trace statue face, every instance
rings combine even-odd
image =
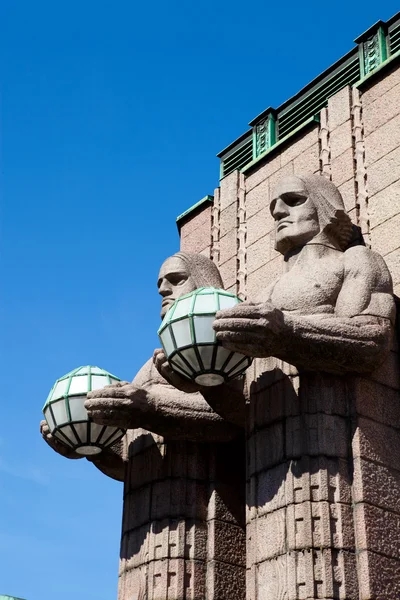
[[[161,267],[157,284],[159,293],[162,297],[161,318],[163,318],[176,299],[196,289],[196,285],[187,269],[185,263],[178,257],[172,256],[165,261]]]
[[[303,246],[316,236],[320,231],[317,210],[304,185],[300,179],[293,176],[284,178],[281,182],[279,182],[273,192],[270,207],[271,214],[275,220],[276,238],[275,246],[277,251],[284,254],[293,249]]]

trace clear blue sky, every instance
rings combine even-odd
[[[397,2],[280,3],[227,1],[179,2],[28,1],[10,0],[1,3],[1,78],[1,281],[0,592],[35,600],[109,600],[116,597],[122,494],[122,485],[106,478],[85,460],[71,462],[54,454],[42,441],[38,430],[42,406],[55,379],[79,365],[94,364],[130,380],[157,345],[159,302],[156,287],[158,269],[163,259],[179,249],[175,217],[217,187],[219,167],[215,154],[242,133],[250,120],[269,105],[277,106],[353,47],[353,39],[380,18],[386,20],[399,9]]]

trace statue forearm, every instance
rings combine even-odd
[[[165,385],[153,384],[146,387],[149,410],[143,416],[140,426],[168,439],[197,441],[201,442],[228,441],[237,437],[240,432],[240,428],[226,421],[215,413],[200,393],[189,394]]]
[[[299,316],[284,312],[283,329],[277,339],[277,347],[273,349],[272,355],[302,368],[316,370],[322,370],[334,373],[359,372],[368,372],[375,369],[382,361],[390,346],[392,328],[389,319],[365,315],[350,318],[309,316]]]

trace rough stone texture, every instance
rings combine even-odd
[[[364,111],[364,131],[366,137],[389,121],[400,112],[399,98],[400,90],[400,83],[390,89],[380,96],[373,102],[365,106]]]
[[[369,199],[369,212],[371,228],[372,229],[391,219],[400,213],[400,179],[395,182],[374,195]],[[383,244],[383,248],[386,254],[386,248]]]
[[[182,225],[181,232],[181,249],[199,253],[206,250],[210,253],[211,241],[211,206],[206,206],[202,211],[186,224]]]
[[[349,86],[347,86],[328,99],[328,103],[329,125],[332,132],[335,129],[351,118],[351,104],[350,100],[351,92]]]

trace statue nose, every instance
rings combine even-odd
[[[280,198],[278,198],[276,202],[272,213],[275,220],[278,220],[284,217],[289,215],[288,207],[284,201]]]

